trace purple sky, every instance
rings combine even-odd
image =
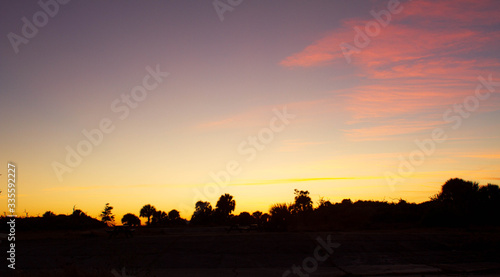
[[[466,116],[443,120],[443,113],[473,96],[480,76],[500,81],[500,3],[493,1],[401,1],[400,12],[391,14],[391,21],[347,63],[340,43],[354,43],[357,29],[376,22],[370,11],[387,10],[387,1],[245,1],[224,14],[221,21],[211,1],[118,1],[96,2],[74,0],[64,5],[58,4],[59,9],[27,44],[20,44],[16,53],[8,34],[22,35],[23,16],[32,22],[35,14],[43,9],[36,1],[8,1],[0,3],[0,83],[1,161],[14,161],[19,168],[18,185],[18,211],[67,213],[75,205],[95,216],[107,201],[115,206],[116,213],[138,212],[142,205],[150,203],[163,210],[177,209],[188,218],[198,196],[214,203],[219,195],[228,192],[235,196],[238,211],[267,210],[272,203],[293,200],[293,188],[308,189],[316,202],[320,195],[336,202],[344,198],[386,200],[403,198],[418,202],[425,201],[449,178],[459,177],[485,183],[498,183],[500,166],[499,125],[500,108],[499,85]],[[105,117],[115,126],[80,164],[59,175],[54,169],[54,161],[64,165],[68,147],[75,148],[85,138],[81,131],[97,128]],[[115,101],[141,83],[149,70],[157,67],[170,74],[122,120],[110,106]],[[250,137],[258,135],[276,115],[273,109],[286,110],[297,116],[271,139],[251,162],[237,148]],[[436,144],[436,150],[409,174],[402,176],[397,172],[402,160],[418,149],[413,141],[429,139],[436,128],[443,128],[448,140]],[[216,188],[217,198],[202,192],[213,179],[209,173],[225,170],[228,161],[237,161],[243,169],[228,180],[229,185]],[[0,206],[6,209],[6,165],[0,177]],[[390,171],[402,178],[399,183],[390,185],[386,175]]]

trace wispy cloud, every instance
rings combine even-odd
[[[419,132],[429,130],[441,124],[438,122],[414,121],[408,122],[410,121],[400,122],[403,120],[395,120],[388,124],[382,125],[378,125],[370,127],[355,129],[344,130],[346,136],[353,140],[358,141],[363,141],[368,140],[372,141],[377,140],[385,140],[396,139],[398,135]]]
[[[477,158],[482,159],[500,159],[500,153],[478,153],[474,154],[465,154],[457,155],[457,157]]]
[[[379,140],[388,138],[377,136],[387,134],[400,134],[417,132],[443,123],[442,114],[447,106],[463,101],[464,97],[474,93],[477,75],[499,73],[500,61],[482,58],[481,52],[490,51],[500,42],[500,29],[493,27],[500,24],[498,13],[499,3],[494,1],[444,1],[416,1],[403,3],[404,9],[399,15],[392,15],[392,21],[387,27],[383,28],[378,36],[371,38],[370,44],[359,52],[352,55],[352,64],[360,81],[350,92],[345,94],[346,100],[345,109],[351,113],[352,119],[347,123],[374,122],[378,124],[367,127],[355,127],[351,130],[345,130],[348,137],[354,139],[372,139]],[[342,28],[333,31],[301,51],[290,56],[281,61],[281,65],[287,67],[304,67],[323,66],[331,64],[344,64],[348,66],[342,53],[341,43],[352,43],[355,35],[354,27],[364,28],[365,24],[373,19],[368,13],[366,18],[357,18],[345,20]],[[482,110],[496,110],[500,108],[498,102],[489,102],[481,106]],[[418,118],[424,116],[425,120],[401,120],[401,115],[413,115]],[[378,123],[381,118],[386,124]]]
[[[324,177],[302,178],[279,179],[267,180],[251,181],[238,183],[230,184],[234,186],[241,185],[267,185],[282,184],[286,184],[302,182],[312,182],[323,181],[346,180],[352,180],[381,179],[386,177],[380,176],[365,176],[361,177]]]
[[[479,3],[473,0],[459,1],[450,0],[436,1],[416,1],[403,3],[404,10],[399,15],[392,15],[392,20],[389,25],[382,30],[379,35],[373,38],[371,44],[357,55],[364,66],[373,67],[399,62],[416,61],[427,58],[452,54],[465,53],[482,48],[499,39],[499,31],[486,32],[478,31],[470,27],[490,26],[500,23],[497,11],[499,4],[494,1],[483,1]],[[343,27],[332,31],[331,33],[308,46],[303,50],[284,59],[280,64],[289,67],[304,67],[324,65],[333,62],[345,62],[340,45],[342,43],[351,43],[355,35],[354,27],[364,28],[365,24],[373,19],[369,13],[366,18],[352,18],[343,21]]]

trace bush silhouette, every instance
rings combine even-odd
[[[255,218],[250,215],[250,213],[246,212],[241,212],[237,217],[237,224],[244,225],[248,225],[255,224]]]
[[[270,219],[273,228],[279,230],[286,230],[290,221],[292,213],[292,205],[290,205],[286,203],[278,203],[280,204],[275,204],[271,207],[269,212],[271,216]]]
[[[168,213],[168,216],[169,224],[173,226],[179,226],[184,225],[186,224],[186,220],[180,217],[180,212],[174,209]]]
[[[43,215],[44,218],[55,217],[56,215],[51,211],[46,211]]]
[[[209,202],[199,201],[195,204],[195,210],[193,214],[191,219],[191,223],[195,225],[205,225],[209,224],[213,222],[213,210],[211,205]]]
[[[132,226],[140,226],[141,224],[140,218],[135,215],[131,213],[128,213],[124,215],[121,220],[122,224]]]
[[[153,213],[151,224],[154,225],[164,225],[168,224],[169,218],[168,220],[168,215],[166,212],[159,210],[158,210]]]

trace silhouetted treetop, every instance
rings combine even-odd
[[[228,216],[234,211],[236,203],[232,195],[226,193],[226,194],[220,196],[219,200],[217,201],[216,208],[216,212],[217,212],[226,217]]]
[[[168,215],[166,212],[159,210],[153,212],[151,224],[158,225],[164,225],[168,223]]]
[[[156,208],[148,203],[141,208],[139,216],[147,218],[147,224],[150,225],[151,223],[151,218],[156,211]]]
[[[449,179],[442,187],[442,191],[437,198],[438,201],[447,202],[453,202],[459,204],[465,204],[471,200],[475,196],[479,190],[479,186],[478,183],[467,181],[458,178]]]
[[[352,200],[350,199],[343,199],[341,202],[342,205],[349,205],[353,204]]]
[[[168,213],[168,216],[169,220],[173,221],[178,220],[181,218],[180,215],[179,211],[178,211],[174,209],[172,210]]]
[[[56,215],[51,211],[46,211],[43,215],[43,217],[55,217]]]
[[[311,211],[313,207],[313,203],[309,195],[309,191],[304,191],[295,189],[294,191],[295,197],[295,201],[292,207],[292,211],[296,213],[304,212],[307,211]]]
[[[191,223],[196,225],[197,224],[203,225],[212,223],[212,219],[213,211],[211,204],[209,202],[199,201],[195,203],[195,210],[191,218]]]
[[[101,216],[101,221],[108,224],[113,224],[114,222],[114,215],[112,215],[112,211],[113,207],[108,204],[110,203],[106,203],[104,209],[101,213],[100,218]],[[79,215],[81,214],[79,213],[78,213]],[[76,209],[75,212],[77,211]]]
[[[121,220],[122,224],[125,224],[131,226],[140,226],[141,224],[140,218],[135,215],[131,213],[128,213],[124,215]]]

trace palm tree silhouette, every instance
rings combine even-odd
[[[227,221],[229,217],[230,214],[234,211],[235,207],[235,200],[234,200],[232,195],[226,193],[226,194],[220,196],[220,197],[216,205],[216,209],[215,211],[218,217],[219,216],[222,220],[223,221]]]
[[[148,219],[147,222],[148,226],[151,222],[151,218],[156,211],[156,208],[153,206],[149,204],[147,204],[143,206],[140,211],[140,217],[144,217]]]

